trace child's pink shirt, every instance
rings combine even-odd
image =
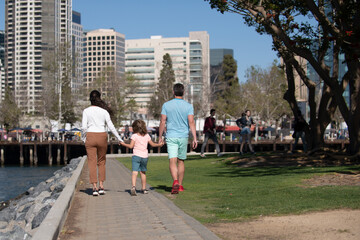
[[[151,139],[151,137],[147,134],[143,136],[137,133],[136,133],[132,135],[131,138],[135,143],[133,150],[133,154],[142,158],[148,158],[148,151],[147,146],[148,148],[148,143]]]

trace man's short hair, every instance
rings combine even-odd
[[[174,94],[176,96],[183,96],[184,94],[184,85],[180,83],[176,83],[178,84],[175,84],[173,88]]]
[[[216,111],[215,109],[211,109],[210,111],[210,115],[211,114]]]

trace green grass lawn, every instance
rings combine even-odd
[[[315,211],[344,208],[360,209],[360,186],[332,186],[303,188],[302,179],[310,178],[317,174],[329,174],[340,171],[360,170],[360,166],[324,167],[261,167],[241,168],[229,164],[230,160],[224,160],[232,155],[226,155],[220,158],[208,155],[206,159],[198,156],[189,156],[185,164],[186,168],[184,184],[185,191],[170,198],[173,202],[187,213],[203,223],[207,223],[227,221],[239,221],[250,218],[267,215],[297,214],[311,211]],[[147,182],[159,192],[169,197],[172,183],[169,171],[167,157],[150,157],[148,165]],[[123,163],[126,167],[131,168],[131,158],[120,158],[119,161]]]

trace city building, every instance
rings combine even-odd
[[[71,88],[73,92],[74,93],[78,93],[74,95],[78,97],[81,89],[82,89],[83,83],[83,66],[84,34],[83,27],[81,24],[81,16],[80,12],[72,11],[72,54],[73,70],[74,68],[71,84]]]
[[[218,78],[221,73],[222,66],[223,60],[225,55],[230,55],[234,57],[233,50],[234,49],[210,49],[210,74],[211,98],[211,102],[215,101],[216,94],[220,91]]]
[[[53,84],[56,83],[64,70],[59,68],[60,75],[44,71],[49,68],[50,61],[59,55],[61,45],[71,44],[72,38],[72,0],[30,0],[26,1],[16,0],[5,0],[5,76],[7,84],[13,89],[17,103],[24,113],[40,113],[42,102],[42,95],[45,83]]]
[[[159,79],[162,66],[163,56],[167,53],[171,56],[176,82],[184,83],[186,90],[185,99],[192,103],[200,100],[204,109],[208,109],[208,100],[209,94],[208,90],[210,86],[210,65],[209,42],[209,34],[205,31],[189,32],[189,37],[182,37],[164,38],[161,36],[152,36],[148,39],[127,39],[125,48],[126,54],[126,72],[131,72],[139,82],[140,87],[134,96],[137,103],[140,106],[139,113],[143,114],[147,114],[147,107],[151,97],[154,93]]]
[[[5,54],[5,31],[1,30],[0,31],[0,104],[2,100],[3,100],[5,92],[5,70],[4,66]]]
[[[114,29],[98,29],[96,30],[90,31],[85,34],[84,45],[84,53],[83,86],[88,90],[95,86],[96,83],[106,71],[111,71],[116,75],[113,77],[118,77],[120,78],[125,76],[125,35],[115,31]],[[107,89],[100,89],[103,95],[107,95]]]

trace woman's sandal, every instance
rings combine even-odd
[[[104,195],[105,193],[105,192],[104,188],[99,188],[99,191],[98,191],[100,195]]]
[[[131,189],[131,196],[137,196],[136,191],[136,189],[134,185]]]
[[[99,196],[99,191],[97,189],[93,189],[93,191],[92,195],[95,196]]]

